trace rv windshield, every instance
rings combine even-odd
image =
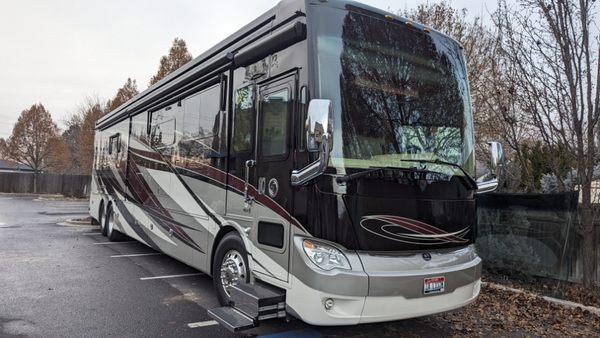
[[[334,134],[330,165],[339,168],[398,167],[415,166],[414,162],[402,161],[408,159],[439,160],[461,165],[469,175],[474,175],[473,129],[467,78],[462,54],[456,42],[436,32],[428,33],[397,21],[391,21],[359,9],[349,11],[329,10],[320,12],[319,27],[316,31],[317,65],[318,79],[317,86],[319,97],[331,99],[334,104]],[[443,169],[453,175],[463,175],[458,169],[447,166]]]

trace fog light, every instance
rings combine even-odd
[[[333,308],[334,304],[334,300],[330,298],[329,298],[324,301],[324,306],[326,310],[331,310]]]

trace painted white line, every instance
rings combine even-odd
[[[163,255],[163,253],[143,253],[141,254],[131,254],[113,255],[109,257],[113,258],[117,258],[132,257],[152,256],[157,255]]]
[[[91,236],[102,235],[99,231],[98,233],[83,233],[83,235]]]
[[[163,276],[143,277],[139,279],[141,280],[145,280],[164,279],[173,278],[184,277],[193,276],[204,275],[201,273],[192,273],[190,274],[169,275]]]
[[[122,242],[104,242],[92,243],[95,245],[106,245],[121,244],[134,243],[137,241],[126,241]]]
[[[210,321],[206,321],[200,322],[186,324],[191,328],[198,328],[202,327],[218,325],[219,324],[217,321],[213,320],[208,320]]]

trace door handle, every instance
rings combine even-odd
[[[254,198],[250,196],[248,192],[249,188],[250,170],[250,168],[254,167],[256,165],[256,161],[254,160],[247,160],[245,163],[245,172],[244,193],[244,206],[243,210],[248,213],[252,204],[254,200]]]

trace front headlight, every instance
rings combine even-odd
[[[312,262],[323,270],[331,270],[335,268],[351,270],[351,267],[349,261],[341,251],[331,246],[306,239],[303,242],[303,248],[305,253]]]

